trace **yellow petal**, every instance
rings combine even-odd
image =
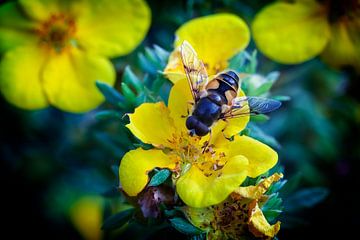
[[[173,121],[170,117],[169,109],[165,106],[163,102],[159,102],[157,103],[144,103],[135,109],[134,113],[128,115],[130,119],[130,123],[126,125],[135,136],[145,143],[152,144],[156,146],[166,146],[171,147],[169,140],[173,140],[173,136],[176,132]]]
[[[188,82],[186,79],[182,79],[174,84],[174,85],[171,89],[168,101],[168,107],[170,111],[170,115],[174,122],[177,129],[180,129],[184,131],[187,131],[185,123],[187,118],[183,116],[188,116],[188,111],[191,111],[192,107],[191,102],[194,103]]]
[[[23,47],[19,47],[6,53],[0,63],[0,89],[7,101],[21,108],[28,109],[40,109],[48,106],[48,103],[42,87],[41,78],[40,74],[46,59],[46,54],[35,46],[25,46]]]
[[[196,166],[192,166],[184,175],[180,177],[176,183],[176,189],[181,199],[189,206],[198,208],[218,204],[227,198],[231,192],[235,190],[245,179],[247,175],[247,168],[248,162],[246,158],[242,156],[236,156],[231,158],[230,158],[223,168],[216,171],[211,171],[212,175],[205,176],[203,172]]]
[[[248,168],[248,176],[252,177],[256,177],[266,172],[270,169],[277,163],[278,157],[277,153],[272,149],[266,145],[252,138],[245,136],[235,136],[234,140],[229,145],[229,156],[235,156],[240,155],[244,156],[248,159],[249,163]]]
[[[195,226],[206,231],[211,229],[211,223],[214,219],[214,213],[212,208],[195,208],[186,206],[185,208],[184,206],[184,212],[188,220]]]
[[[27,15],[36,20],[43,21],[47,20],[50,18],[51,14],[57,14],[63,11],[69,10],[66,7],[69,2],[68,1],[56,0],[19,0],[19,2],[22,6],[22,10],[26,12]]]
[[[268,57],[281,63],[292,64],[300,63],[308,60],[316,56],[323,51],[329,39],[330,35],[329,25],[327,21],[326,12],[322,5],[318,4],[315,0],[297,1],[295,3],[279,2],[271,4],[258,13],[252,25],[253,36],[258,48]]]
[[[140,44],[147,32],[150,25],[151,17],[151,12],[145,1],[141,0],[121,0],[117,1],[109,0],[104,0],[100,2],[97,0],[91,0],[85,5],[87,11],[83,11],[77,22],[78,29],[77,36],[79,40],[79,44],[88,51],[89,51],[109,57],[121,56],[127,54]]]
[[[249,228],[250,232],[254,234],[255,237],[273,237],[277,234],[280,229],[280,224],[279,220],[276,224],[272,225],[269,224],[266,219],[258,205],[256,200],[250,204],[249,209],[250,207],[249,216]]]
[[[175,169],[175,162],[169,159],[169,157],[160,150],[150,149],[152,150],[144,150],[138,147],[138,149],[130,151],[123,157],[120,164],[119,173],[120,182],[123,189],[129,196],[135,196],[143,190],[149,180],[148,173],[155,168],[164,168]]]
[[[244,116],[228,119],[225,121],[222,120],[217,122],[212,128],[214,139],[213,141],[215,142],[223,140],[226,138],[229,138],[240,133],[245,128],[248,123],[250,119],[250,115],[244,115]],[[239,90],[238,95],[238,97],[245,96],[244,92],[241,90]],[[217,136],[219,137],[217,140]]]
[[[237,194],[241,196],[242,197],[250,199],[259,199],[269,188],[272,184],[274,182],[276,182],[280,180],[283,176],[284,175],[280,173],[276,173],[267,178],[265,179],[264,179],[256,185],[254,186],[240,187],[234,191],[234,194]]]
[[[185,39],[191,44],[198,54],[199,58],[203,61],[207,69],[208,75],[213,75],[225,69],[228,65],[227,61],[238,52],[246,48],[249,42],[250,38],[249,30],[245,22],[237,16],[232,14],[223,13],[221,14],[216,14],[194,19],[182,25],[176,32],[176,36],[175,47],[180,46]],[[171,69],[174,66],[181,66],[181,60],[178,54],[176,54],[175,58],[170,58]]]
[[[103,199],[98,196],[84,196],[76,201],[71,207],[70,212],[70,218],[75,227],[83,237],[84,239],[89,240],[98,240],[102,238],[102,233],[101,228],[103,217]]]
[[[103,96],[96,87],[95,82],[98,80],[113,85],[115,81],[115,71],[110,61],[104,58],[84,52],[73,47],[71,50],[63,52],[59,54],[53,54],[44,68],[43,73],[43,82],[45,91],[49,101],[53,105],[65,111],[77,113],[85,112],[95,108],[105,100]]]
[[[21,45],[32,43],[35,44],[36,39],[34,33],[33,35],[31,31],[36,27],[36,23],[31,21],[25,17],[20,10],[18,4],[15,2],[9,2],[0,6],[0,53],[15,47]]]
[[[173,52],[172,51],[169,57],[167,66],[165,68],[163,73],[165,74],[166,78],[168,78],[171,82],[175,84],[176,82],[186,78],[186,76],[183,64],[181,60],[181,57],[180,46],[178,47],[176,47]]]
[[[354,66],[357,71],[360,72],[360,33],[359,35],[360,27],[360,16],[352,20],[346,19],[342,21],[335,22],[331,27],[331,31],[332,35],[329,43],[322,55],[322,58],[328,63],[333,66],[338,67],[350,65],[350,66]]]

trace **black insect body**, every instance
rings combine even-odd
[[[210,81],[208,81],[208,76],[204,64],[197,56],[196,52],[188,42],[185,40],[181,46],[181,55],[184,68],[194,102],[193,108],[186,120],[186,126],[191,135],[204,136],[211,132],[212,125],[219,120],[225,120],[237,117],[267,113],[277,109],[281,106],[281,102],[272,99],[257,97],[238,96],[239,85],[239,76],[233,71],[228,71],[220,74]]]
[[[210,128],[220,117],[222,113],[223,106],[229,104],[237,94],[239,78],[233,71],[229,71],[221,74],[210,82],[207,86],[207,95],[199,99],[196,103],[193,110],[192,115],[187,118],[186,123],[186,127],[191,131],[199,136],[204,136],[210,132]]]

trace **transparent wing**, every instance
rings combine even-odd
[[[184,41],[181,46],[181,56],[183,64],[188,81],[193,97],[195,101],[199,99],[199,95],[202,90],[204,90],[205,87],[208,81],[208,77],[205,66],[204,66],[203,62],[199,59],[198,58],[197,54],[188,41]]]
[[[225,111],[220,118],[223,119],[228,119],[236,117],[251,115],[255,115],[268,113],[273,111],[277,109],[281,106],[281,102],[273,99],[258,97],[237,97],[232,101],[232,105],[230,106],[229,110]]]

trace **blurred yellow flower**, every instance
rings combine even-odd
[[[267,6],[257,14],[252,24],[252,30],[255,42],[260,50],[267,56],[272,59],[281,63],[290,64],[297,64],[308,60],[320,54],[325,61],[334,66],[338,67],[350,65],[360,72],[360,2],[356,0],[335,1],[331,0],[326,1],[306,0],[297,0],[292,2],[280,1],[271,4]]]
[[[186,116],[188,109],[188,103],[192,97],[186,78],[176,82],[171,90],[169,98],[169,104],[168,108],[162,102],[154,103],[145,103],[136,108],[134,114],[129,114],[130,122],[127,126],[133,134],[143,142],[154,145],[155,149],[145,150],[141,148],[128,152],[122,159],[119,170],[120,181],[123,189],[129,196],[135,196],[143,190],[149,181],[148,173],[155,168],[167,168],[174,172],[173,179],[178,195],[188,206],[197,207],[205,207],[223,202],[248,176],[255,177],[267,171],[276,164],[278,157],[276,152],[264,144],[250,137],[237,135],[247,124],[249,117],[239,118],[229,123],[229,128],[224,121],[219,121],[212,128],[212,137],[208,149],[203,151],[208,137],[201,138],[189,135],[185,125]],[[234,136],[234,140],[230,141],[224,137],[222,131],[224,127],[228,136]]]
[[[247,25],[242,19],[235,15],[226,13],[221,13],[198,18],[191,20],[180,27],[176,32],[176,38],[174,44],[174,50],[171,54],[167,65],[163,73],[174,83],[180,79],[185,78],[185,74],[181,60],[180,53],[180,46],[185,39],[196,49],[199,59],[202,59],[209,75],[213,75],[226,69],[228,65],[228,60],[237,53],[246,48],[250,39],[250,32]]]
[[[75,227],[77,229],[84,239],[89,240],[97,240],[102,239],[102,234],[101,227],[103,220],[103,199],[98,196],[94,196],[88,195],[90,196],[84,196],[75,201],[72,205],[69,213],[71,221]]]
[[[199,208],[185,207],[185,212],[189,220],[194,225],[208,233],[208,239],[242,239],[246,234],[250,233],[257,237],[264,239],[272,238],[277,234],[280,229],[280,222],[270,225],[263,214],[259,204],[264,204],[269,197],[265,194],[273,182],[279,181],[283,176],[282,174],[277,173],[261,181],[256,186],[239,187],[225,201],[217,205],[205,208]]]
[[[60,109],[71,112],[85,112],[98,106],[105,99],[96,88],[95,81],[100,80],[111,85],[115,83],[115,71],[108,58],[124,55],[132,51],[143,39],[149,27],[150,21],[150,11],[146,3],[142,0],[121,0],[117,1],[105,0],[80,0],[76,1],[44,0],[21,0],[3,4],[0,8],[0,53],[5,53],[0,63],[0,82],[1,92],[8,101],[19,107],[27,109],[40,109],[52,105]]]

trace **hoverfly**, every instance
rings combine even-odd
[[[235,72],[230,70],[216,75],[210,82],[203,62],[197,57],[197,53],[187,41],[184,41],[181,46],[181,58],[194,102],[193,107],[186,120],[186,126],[189,131],[190,135],[204,136],[211,132],[211,126],[219,120],[225,120],[237,117],[267,113],[277,109],[281,106],[281,102],[276,100],[258,97],[238,97],[239,83],[239,77]]]

